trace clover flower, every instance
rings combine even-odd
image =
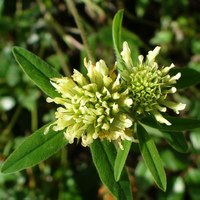
[[[166,112],[167,108],[174,110],[179,115],[179,111],[185,109],[185,104],[177,103],[167,99],[168,94],[172,94],[176,92],[176,88],[174,86],[177,80],[181,77],[181,73],[178,73],[174,76],[170,76],[169,73],[170,69],[174,67],[174,63],[166,67],[159,67],[155,59],[159,52],[161,47],[156,47],[153,51],[149,51],[145,61],[143,56],[141,55],[138,56],[138,63],[134,65],[131,56],[131,52],[127,42],[123,42],[123,50],[121,53],[122,58],[125,64],[126,68],[123,72],[122,76],[124,77],[125,82],[125,86],[129,89],[130,95],[133,101],[132,107],[133,111],[137,117],[147,115],[145,114],[150,114],[154,116],[158,122],[163,123],[167,125],[171,125],[171,123],[162,116],[161,112]]]
[[[89,61],[88,63],[84,59],[84,63],[87,70],[87,76],[85,77],[75,69],[72,78],[64,77],[51,79],[51,83],[61,95],[61,97],[51,98],[47,97],[47,102],[54,102],[59,105],[55,114],[56,120],[53,125],[53,129],[56,131],[60,130],[64,130],[64,134],[69,143],[73,143],[75,138],[82,140],[82,146],[89,146],[95,139],[100,138],[101,140],[106,139],[110,141],[116,140],[122,149],[121,141],[126,139],[132,141],[133,139],[129,128],[132,126],[132,121],[128,115],[124,111],[131,107],[132,101],[128,96],[128,90],[122,91],[120,83],[120,75],[115,73],[116,67],[111,70],[110,71],[103,60],[98,61],[95,66]]]

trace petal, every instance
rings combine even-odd
[[[54,102],[54,100],[52,98],[48,97],[47,97],[46,101],[49,103]]]
[[[50,79],[52,80],[50,81],[52,85],[56,88],[56,90],[60,93],[65,97],[66,96],[68,96],[68,93],[71,93],[71,91],[73,96],[73,89],[76,85],[74,81],[71,79],[67,77],[63,77],[63,78]],[[57,80],[56,81],[56,82],[53,81]]]
[[[52,126],[56,124],[56,121],[50,124],[50,125],[46,127],[44,131],[44,135],[48,134],[49,131]]]
[[[121,87],[120,82],[120,74],[118,74],[117,77],[112,86],[112,90],[116,90],[119,89],[120,85]]]
[[[125,127],[126,128],[130,128],[131,127],[133,123],[131,122],[133,121],[127,118],[125,121],[125,125],[124,123]]]
[[[148,64],[149,62],[150,64],[154,62],[156,56],[159,54],[160,48],[158,45],[157,47],[154,47],[156,48],[152,51],[149,51],[147,57]]]
[[[73,80],[79,84],[81,86],[88,84],[88,82],[84,76],[78,71],[75,69],[74,70],[74,74],[72,76]]]
[[[106,65],[106,64],[104,60],[99,60],[96,64],[95,70],[99,72],[102,76],[108,75],[109,71],[107,66]]]
[[[123,51],[121,53],[122,58],[128,66],[133,66],[131,55],[131,51],[130,50],[127,42],[125,41],[123,44]]]
[[[124,103],[127,107],[131,107],[132,103],[133,105],[133,100],[131,98],[126,98],[124,101]]]
[[[158,122],[163,123],[169,126],[170,125],[172,124],[167,120],[157,111],[152,111],[152,113]]]
[[[162,69],[161,70],[162,74],[165,75],[173,68],[176,66],[172,63],[169,67],[165,67]]]
[[[87,76],[88,76],[92,84],[94,81],[94,75],[93,77],[94,71],[94,66],[91,61],[87,62],[86,58],[84,58],[84,64],[88,72],[87,71]]]
[[[88,134],[90,135],[83,135],[82,138],[82,146],[84,146],[84,147],[88,146],[93,142],[93,138],[92,135]]]
[[[156,107],[159,111],[164,112],[168,111],[167,110],[166,107],[162,107],[159,105],[156,106]]]
[[[140,65],[144,64],[143,63],[144,57],[143,55],[139,55],[138,58]]]
[[[170,101],[165,100],[165,102],[164,100],[162,104],[173,110],[175,110],[173,111],[177,113],[175,114],[179,114],[179,111],[184,110],[186,106],[186,104],[181,103],[177,103]]]
[[[172,93],[172,94],[176,92],[177,91],[176,87],[172,87],[169,91],[168,89],[168,93]]]
[[[104,77],[103,75],[103,82],[105,87],[109,87],[109,86],[113,81],[111,78],[105,75]],[[101,85],[101,87],[102,87],[102,86]]]
[[[181,73],[180,72],[178,73],[174,76],[170,78],[169,82],[172,83],[176,83],[176,79],[177,80],[181,77]]]

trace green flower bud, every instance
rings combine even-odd
[[[132,106],[132,110],[135,114],[136,119],[137,118],[150,114],[154,115],[158,122],[167,124],[168,125],[172,124],[164,118],[161,114],[162,112],[166,112],[167,108],[174,110],[178,114],[181,109],[182,111],[185,107],[185,104],[172,102],[167,99],[168,94],[172,94],[176,92],[174,85],[181,75],[180,73],[176,74],[177,75],[171,77],[168,73],[174,66],[172,63],[170,66],[164,67],[164,66],[160,68],[155,60],[156,57],[159,53],[161,47],[156,47],[153,51],[149,51],[145,61],[143,56],[141,54],[138,58],[138,63],[134,66],[131,56],[131,52],[127,42],[123,42],[123,50],[121,53],[121,55],[126,67],[126,69],[123,73],[124,80],[124,84],[128,89],[133,102]]]

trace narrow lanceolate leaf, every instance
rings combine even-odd
[[[1,169],[2,173],[11,173],[19,171],[33,166],[46,159],[56,153],[60,148],[64,147],[67,143],[66,138],[65,140],[63,132],[56,132],[52,130],[50,130],[47,134],[43,134],[46,128],[49,124],[44,126],[35,132],[24,141],[8,158],[3,165]]]
[[[156,147],[153,141],[142,125],[138,124],[137,129],[137,134],[139,142],[139,147],[144,160],[154,179],[159,188],[160,188],[164,191],[166,191],[166,176],[161,159],[158,152]]]
[[[53,87],[50,82],[50,78],[57,77],[61,77],[61,75],[51,66],[45,62],[37,56],[30,52],[20,47],[14,47],[13,49],[13,53],[15,57],[16,60],[22,69],[37,86],[45,93],[49,96],[51,97],[55,97],[59,95],[58,94]]]
[[[163,132],[163,136],[167,141],[170,145],[172,147],[176,150],[181,153],[186,153],[188,150],[188,145],[183,133],[181,132]]]
[[[107,187],[112,194],[117,198],[115,199],[124,200],[128,200],[132,199],[132,195],[131,190],[130,183],[127,172],[124,168],[121,175],[121,176],[118,182],[115,181],[114,174],[114,165],[116,154],[116,150],[113,144],[107,141],[100,142],[99,140],[95,140],[90,147],[90,148],[92,155],[93,160],[101,180]]]
[[[120,42],[121,38],[121,30],[123,15],[124,10],[123,12],[123,10],[119,10],[115,15],[113,20],[112,29],[112,33],[113,41],[114,49],[116,53],[117,58],[121,57],[120,54],[120,49],[119,51],[121,44]]]
[[[181,76],[176,85],[177,90],[178,89],[181,89],[189,87],[193,85],[195,85],[199,83],[200,83],[200,72],[197,71],[193,69],[189,68],[175,68],[171,70],[172,74],[173,75],[178,74],[176,73],[181,72]]]
[[[149,133],[158,137],[160,137],[166,140],[172,148],[173,148],[177,151],[182,153],[186,153],[188,150],[188,145],[184,135],[182,132],[164,132],[157,129],[143,124],[143,126],[147,131]]]
[[[124,150],[120,149],[118,150],[116,160],[115,158],[114,169],[114,176],[116,181],[119,181],[121,176],[121,174],[124,168],[127,157],[131,147],[132,142],[128,141],[124,141],[123,144]]]
[[[122,59],[120,53],[121,41],[120,43],[121,37],[121,30],[123,15],[123,10],[119,10],[114,17],[112,26],[112,30],[113,44],[116,55],[117,61],[117,67],[123,79],[123,70],[125,67]]]
[[[172,125],[169,126],[164,124],[159,123],[154,119],[151,117],[147,117],[142,119],[141,122],[144,124],[149,126],[163,131],[178,132],[186,130],[189,130],[193,129],[198,128],[200,127],[200,120],[198,119],[187,118],[173,117],[169,116],[165,116],[165,117]]]

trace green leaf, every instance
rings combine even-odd
[[[185,153],[188,152],[188,145],[184,135],[182,132],[163,132],[163,136],[172,147],[176,150],[181,153]]]
[[[142,123],[151,127],[164,131],[177,132],[199,128],[200,126],[200,120],[197,119],[187,118],[173,117],[165,115],[164,117],[170,122],[171,122],[172,125],[169,126],[164,124],[158,123],[155,119],[151,117],[147,117],[142,119],[141,122]]]
[[[48,96],[53,97],[59,96],[59,95],[55,89],[51,84],[50,82],[50,78],[57,77],[61,77],[61,75],[51,66],[45,62],[37,56],[30,52],[20,47],[14,47],[13,49],[13,53],[15,57],[16,60],[22,69],[29,77],[42,91],[48,95]]]
[[[188,191],[189,195],[188,199],[195,200],[199,200],[199,196],[200,180],[200,172],[199,168],[192,168],[192,165],[187,171],[185,175],[184,176],[184,180],[186,184]]]
[[[167,141],[170,145],[173,148],[177,151],[182,153],[186,153],[188,150],[188,145],[183,133],[181,132],[163,132],[159,130],[143,124],[143,126],[147,131],[149,133],[158,137],[161,137],[167,140]]]
[[[172,149],[166,148],[164,149],[162,149],[162,151],[160,153],[161,158],[163,162],[164,167],[172,172],[179,172],[187,169],[188,166],[190,162],[189,157],[190,156],[180,153],[176,152],[178,151],[173,151]]]
[[[166,192],[163,192],[159,191],[156,197],[156,199],[165,200],[163,199],[172,200],[181,200],[185,199],[186,190],[185,189],[185,183],[182,177],[183,176],[172,176],[174,177],[170,177],[168,184],[168,188]]]
[[[116,55],[118,59],[121,58],[119,48],[120,50],[121,42],[120,44],[121,36],[121,30],[123,15],[124,10],[123,12],[123,10],[119,10],[115,15],[113,21],[112,27],[113,41],[114,49],[116,53]]]
[[[200,83],[200,72],[197,71],[193,69],[189,68],[175,68],[171,70],[172,75],[174,75],[178,73],[179,72],[181,72],[181,76],[180,78],[177,82],[176,87],[178,89],[182,89],[196,84]]]
[[[125,169],[123,169],[121,176],[121,177],[118,182],[115,181],[114,174],[114,166],[115,158],[117,153],[115,148],[113,144],[111,142],[105,141],[102,142],[98,140],[95,140],[90,147],[90,148],[92,155],[93,161],[95,165],[101,180],[115,197],[120,200],[128,200],[132,199],[132,195],[130,186],[130,182],[128,176],[128,175]]]
[[[48,124],[47,124],[33,133],[33,134],[26,138],[24,142],[10,155],[3,165],[1,169],[2,173],[11,173],[15,172],[31,167],[48,158],[57,152],[60,148],[64,147],[67,143],[67,142],[62,131],[56,132],[52,130],[51,130],[46,134],[44,134],[45,129],[50,125]]]
[[[200,154],[200,129],[196,129],[192,131],[191,131],[189,136],[190,138],[191,143],[193,148],[195,151],[195,152],[199,152]]]
[[[119,181],[120,177],[124,167],[127,157],[131,147],[132,142],[128,141],[124,141],[123,144],[124,150],[120,149],[118,150],[116,160],[115,158],[114,169],[114,176],[116,181]]]
[[[125,69],[124,63],[121,57],[120,53],[121,41],[120,43],[121,37],[121,30],[123,15],[124,10],[123,12],[123,10],[119,10],[114,17],[112,26],[112,30],[113,44],[116,55],[117,61],[117,67],[123,79],[123,73],[124,67]]]
[[[137,186],[137,188],[141,188],[139,190],[141,194],[146,194],[149,189],[154,185],[154,180],[149,170],[148,170],[146,165],[143,159],[139,159],[134,171],[135,179]]]
[[[142,125],[138,124],[137,129],[137,134],[139,142],[139,147],[144,160],[154,179],[159,188],[160,188],[164,191],[166,191],[166,177],[162,162],[156,147],[153,141]]]

